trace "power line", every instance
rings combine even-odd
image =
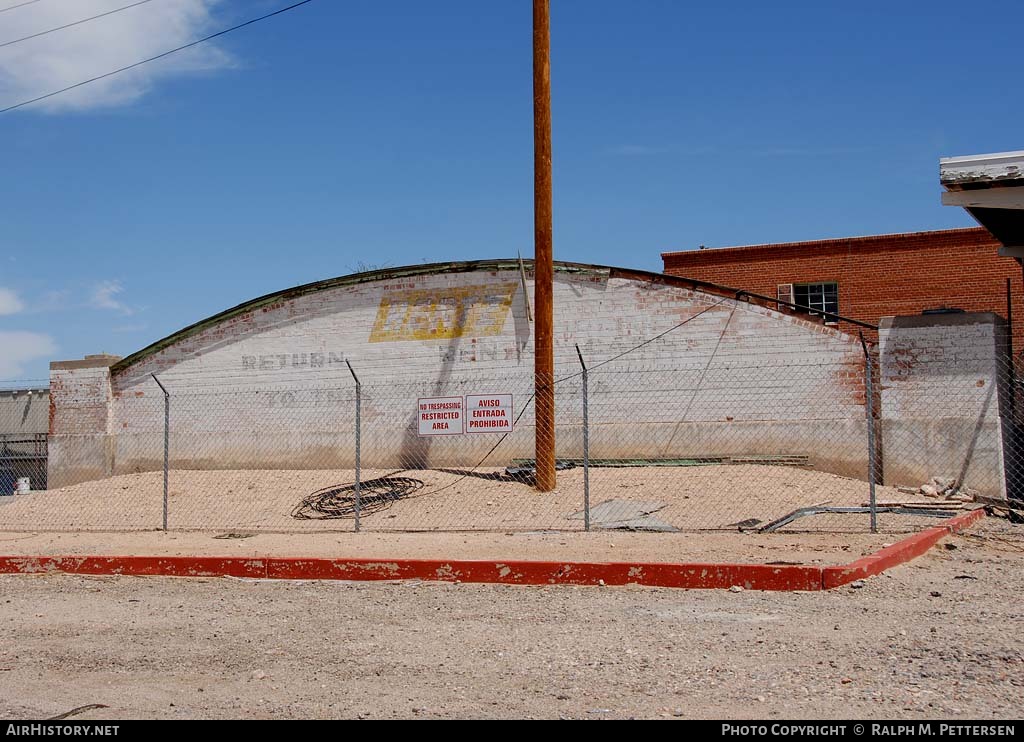
[[[21,7],[39,2],[39,0],[28,0],[27,2],[23,2],[15,5],[0,9],[0,13],[15,9]]]
[[[0,44],[0,48],[18,43],[45,35],[91,21],[141,5],[153,1],[151,0],[140,0],[134,3],[77,21],[70,23],[44,31],[6,42]]]
[[[0,109],[0,114],[58,95],[83,86],[121,73],[160,59],[211,40],[242,28],[281,14],[309,3],[314,0],[301,0],[301,1],[212,34],[187,44],[115,70],[31,99]]]

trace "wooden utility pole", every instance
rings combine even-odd
[[[550,83],[550,23],[549,0],[534,0],[534,107],[535,129],[535,290],[535,404],[536,416],[535,437],[536,487],[541,492],[550,492],[556,488],[555,459],[555,423],[553,329],[552,170],[551,108]]]

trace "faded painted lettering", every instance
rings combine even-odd
[[[518,285],[514,282],[494,285],[455,287],[431,290],[408,290],[387,292],[382,296],[374,326],[369,337],[370,343],[448,339],[466,336],[483,337],[499,335],[502,331]]]
[[[290,369],[304,369],[309,368],[320,369],[330,366],[344,365],[346,356],[342,353],[332,352],[328,354],[320,352],[310,353],[280,353],[260,355],[241,355],[241,367],[243,371],[280,371]]]

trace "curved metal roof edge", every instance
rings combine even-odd
[[[485,270],[518,270],[520,263],[518,258],[436,263],[381,269],[326,279],[275,292],[247,301],[181,329],[120,360],[109,368],[112,374],[118,373],[162,350],[201,331],[249,311],[271,304],[334,288],[378,281],[440,273],[462,273]],[[630,278],[706,291],[711,293],[736,295],[738,289],[698,280],[641,270],[600,265],[555,261],[555,273],[607,272],[611,276]],[[523,259],[522,264],[532,266],[533,260]]]

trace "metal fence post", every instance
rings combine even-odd
[[[355,443],[355,483],[354,487],[355,497],[355,531],[359,532],[361,528],[361,484],[360,480],[361,468],[361,383],[350,363],[346,360],[347,365],[356,385]]]
[[[585,531],[589,532],[591,528],[590,503],[589,472],[589,412],[588,389],[588,371],[578,344],[576,348],[582,368],[583,421],[583,455],[584,477],[584,517]]]
[[[877,533],[876,467],[877,469],[874,412],[873,377],[873,367],[872,358],[862,333],[861,340],[865,358],[865,376],[866,412],[868,447],[869,486],[870,528],[872,533]]]
[[[162,520],[162,528],[165,533],[168,529],[168,501],[169,465],[169,415],[170,397],[168,391],[154,374],[150,374],[156,383],[157,383],[164,395],[164,450],[163,473],[163,497]]]

